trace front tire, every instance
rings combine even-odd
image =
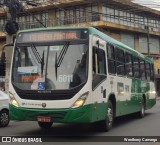
[[[0,127],[4,127],[8,126],[10,120],[9,119],[9,111],[7,110],[2,110],[0,113]]]
[[[108,106],[106,118],[105,120],[100,121],[98,125],[99,125],[100,130],[107,132],[108,131],[112,128],[114,120],[114,111],[112,102],[109,100],[108,102]]]
[[[52,127],[53,122],[38,122],[38,125],[43,129],[48,129]]]

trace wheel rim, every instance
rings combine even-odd
[[[7,124],[8,124],[9,118],[8,120],[8,115],[5,111],[5,113],[2,113],[1,116],[1,125],[4,126]]]
[[[113,111],[111,107],[109,107],[108,110],[108,125],[111,126],[112,126],[113,118]]]
[[[144,101],[142,101],[142,107],[141,110],[143,116],[145,111],[144,106]]]

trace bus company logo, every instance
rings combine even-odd
[[[42,107],[45,108],[46,107],[46,103],[42,103]]]
[[[22,102],[22,106],[27,105],[27,103]]]
[[[33,103],[28,103],[22,102],[22,106],[42,106],[42,104],[41,103],[37,104]]]

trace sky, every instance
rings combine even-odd
[[[133,2],[144,5],[145,6],[155,9],[160,11],[160,0],[133,0]]]

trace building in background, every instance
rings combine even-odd
[[[157,86],[160,94],[160,12],[131,2],[131,0],[88,0],[90,1],[82,0],[34,0],[41,5],[36,6],[25,6],[24,12],[18,13],[17,17],[17,21],[20,25],[20,30],[26,29],[37,28],[46,26],[47,27],[67,25],[90,26],[97,27],[95,28],[99,29],[110,36],[122,42],[136,50],[140,52],[153,58],[155,62],[155,71],[158,84]],[[0,8],[0,49],[6,42],[6,35],[4,31],[4,27],[6,23],[6,14],[5,9]],[[41,23],[36,20],[38,19]]]

